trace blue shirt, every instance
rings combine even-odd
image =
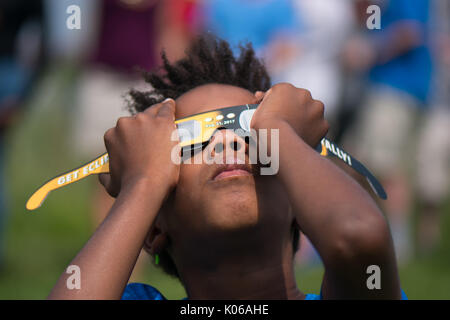
[[[432,68],[432,60],[430,51],[427,44],[427,31],[429,20],[429,0],[393,0],[389,1],[385,11],[381,11],[381,29],[370,31],[373,36],[378,37],[382,44],[384,39],[389,37],[390,27],[402,21],[410,21],[418,23],[421,27],[425,35],[425,44],[413,49],[408,52],[393,59],[384,64],[375,66],[370,73],[370,78],[372,82],[390,86],[408,93],[422,102],[426,102],[429,94],[430,88]]]
[[[296,30],[297,24],[297,18],[291,0],[272,0],[258,1],[226,0],[210,0],[205,2],[205,13],[206,29],[212,32],[219,37],[229,42],[233,48],[240,44],[251,42],[256,51],[260,50],[269,43],[271,39],[277,32],[284,31],[291,31]]]
[[[167,300],[157,289],[149,285],[141,283],[129,283],[126,287],[122,296],[122,300]],[[311,294],[306,294],[305,300],[322,300],[321,295]],[[402,291],[402,300],[407,300],[407,295]]]

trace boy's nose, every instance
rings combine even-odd
[[[237,154],[241,154],[245,156],[247,152],[247,145],[243,137],[239,136],[232,130],[218,130],[212,137],[207,150],[212,158],[219,156],[221,156],[225,158],[234,156],[235,158]]]

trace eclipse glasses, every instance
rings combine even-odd
[[[191,116],[176,120],[177,128],[180,142],[179,144],[183,152],[189,151],[189,153],[201,149],[206,145],[217,130],[222,129],[229,129],[238,130],[245,133],[250,133],[250,123],[258,104],[248,104],[222,108],[215,110],[197,114]],[[80,180],[92,174],[109,173],[109,158],[106,152],[93,160],[75,169],[68,171],[53,178],[48,181],[36,190],[29,199],[26,204],[27,210],[33,210],[40,207],[50,192]],[[379,182],[363,164],[346,152],[324,137],[321,142],[315,149],[323,156],[333,156],[338,158],[359,173],[365,177],[374,192],[382,199],[388,198],[385,191]]]

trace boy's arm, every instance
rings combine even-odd
[[[166,196],[176,184],[178,179],[179,167],[172,162],[170,157],[172,148],[177,145],[177,141],[171,142],[171,133],[175,129],[173,118],[175,101],[171,100],[167,103],[153,106],[135,117],[121,118],[115,128],[109,130],[105,135],[105,142],[110,158],[110,174],[100,175],[100,180],[110,194],[117,198],[108,215],[87,243],[70,264],[80,267],[81,289],[69,289],[67,285],[69,274],[63,272],[48,298],[53,299],[120,299],[149,230]]]
[[[290,126],[285,124],[280,126],[280,167],[279,176],[286,188],[298,223],[303,231],[318,251],[325,265],[325,272],[322,293],[324,298],[401,298],[396,264],[392,241],[387,222],[369,194],[351,178],[329,160],[321,156],[296,135]],[[368,290],[367,280],[373,271],[368,274],[366,269],[373,264],[380,267],[381,290]]]
[[[305,140],[314,145],[320,141],[326,131],[320,131],[323,126],[323,110],[316,111],[324,106],[315,102],[310,96],[300,89],[284,84],[267,93],[261,105],[277,104],[281,107],[277,111],[289,116],[277,116],[273,112],[270,117],[265,117],[261,111],[253,128],[279,129],[279,153],[280,169],[278,175],[286,188],[297,222],[301,229],[314,245],[323,260],[325,271],[322,292],[323,298],[381,298],[388,299],[401,297],[395,257],[392,241],[387,222],[369,194],[351,178],[329,160],[319,155]],[[378,265],[381,271],[381,290],[369,290],[367,286],[367,268],[371,265]],[[266,106],[267,110],[275,111],[275,108]],[[291,122],[296,112],[296,122]],[[290,107],[293,100],[298,102]],[[290,116],[288,108],[293,112]]]
[[[71,274],[63,273],[50,294],[48,299],[120,299],[139,254],[148,231],[154,220],[165,195],[156,181],[145,181],[138,181],[133,185],[121,191],[108,215],[84,247],[70,264],[80,267],[81,288],[69,290],[67,286],[67,281]]]

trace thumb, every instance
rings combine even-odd
[[[99,181],[104,187],[108,194],[112,196],[112,197],[116,197],[117,195],[113,187],[111,176],[109,173],[100,173],[98,177]]]
[[[168,117],[173,117],[173,120],[175,120],[175,104],[176,104],[174,100],[170,98],[168,98],[162,102],[162,106],[160,107],[158,111],[157,116],[163,117],[170,116]]]

